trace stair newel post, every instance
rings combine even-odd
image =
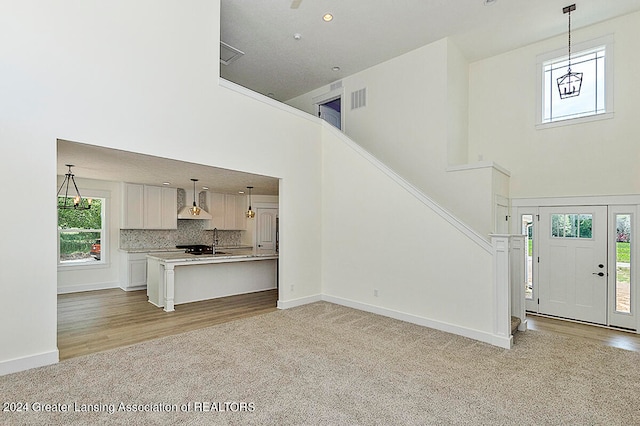
[[[497,345],[508,349],[512,347],[513,341],[511,334],[511,314],[510,304],[511,300],[510,285],[510,274],[509,235],[493,234],[491,240],[493,249],[494,291],[494,328],[493,333],[495,337]]]

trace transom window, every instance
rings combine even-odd
[[[539,75],[538,126],[544,126],[552,124],[574,124],[578,119],[589,120],[604,118],[610,118],[613,110],[612,83],[612,52],[613,48],[612,36],[576,45],[576,53],[572,53],[570,67],[572,73],[582,73],[582,82],[579,96],[561,98],[557,80],[568,73],[569,65],[567,53],[565,49],[538,56]]]

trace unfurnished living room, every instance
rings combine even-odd
[[[577,424],[640,424],[640,336],[638,251],[640,194],[636,69],[640,66],[640,1],[462,0],[456,2],[296,0],[89,1],[5,0],[0,19],[0,117],[5,235],[1,242],[0,381],[1,424]]]

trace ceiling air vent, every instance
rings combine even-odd
[[[224,65],[228,65],[239,58],[245,54],[241,51],[221,41],[220,42],[220,63]]]
[[[366,105],[366,88],[362,88],[362,89],[352,92],[351,93],[351,110],[367,106]]]

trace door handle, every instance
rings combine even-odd
[[[595,273],[595,272],[591,274],[596,275],[597,275],[601,277],[605,276],[604,275],[604,274],[603,272]]]

